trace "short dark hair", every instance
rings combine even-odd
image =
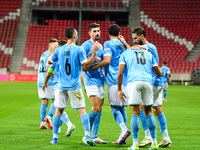
[[[133,30],[132,34],[135,33],[139,36],[144,35],[145,38],[146,36],[144,29],[141,27],[137,27]]]
[[[60,41],[59,42],[59,46],[62,46],[66,44],[68,42],[66,40],[62,40]]]
[[[112,36],[118,36],[118,35],[120,31],[120,27],[116,24],[112,24],[111,26],[110,24],[109,30],[109,34]]]
[[[165,65],[167,65],[167,62],[165,61],[162,63]]]
[[[100,29],[100,25],[96,23],[93,23],[89,25],[88,29],[89,33],[93,28],[95,28],[99,27]]]
[[[72,39],[75,31],[77,30],[74,28],[67,28],[65,31],[65,35],[67,39]]]
[[[54,38],[53,38],[49,40],[49,45],[51,43],[58,42],[58,40]]]

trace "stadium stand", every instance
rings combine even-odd
[[[79,6],[79,0],[33,0],[32,3],[33,5],[48,6]]]
[[[38,68],[38,65],[40,57],[43,52],[48,49],[48,42],[51,38],[55,38],[59,40],[67,39],[65,37],[65,36],[64,32],[67,27],[76,27],[74,28],[78,29],[78,21],[71,20],[65,21],[67,20],[45,20],[45,23],[48,25],[30,25],[28,35],[26,47],[23,61],[22,70],[35,70],[35,72]]]
[[[182,0],[172,1],[164,1],[154,0],[150,1],[146,0],[140,0],[141,18],[141,23],[147,32],[147,39],[157,46],[159,56],[160,60],[160,64],[161,66],[163,61],[168,61],[168,65],[172,72],[192,72],[192,70],[196,69],[200,61],[199,56],[194,62],[184,61],[185,57],[187,56],[194,46],[200,37],[200,30],[199,23],[200,17],[199,13],[200,9],[200,1],[196,0],[190,1],[191,0],[180,1]]]
[[[11,57],[13,51],[13,47],[16,33],[17,29],[17,25],[19,20],[21,4],[21,0],[8,0],[6,1],[0,1],[0,40],[0,68],[6,68],[9,66]]]
[[[104,0],[83,0],[83,6],[86,7],[121,7],[128,6],[128,4],[129,0],[108,0],[110,1]],[[80,4],[79,0],[33,0],[33,5],[48,6],[79,6]]]
[[[66,39],[64,33],[65,29],[68,27],[74,27],[78,30],[78,21],[68,20],[69,21],[63,20],[45,20],[46,25],[30,25],[29,28],[28,36],[23,63],[22,70],[32,70],[36,71],[38,69],[38,65],[40,57],[43,52],[48,49],[48,45],[47,44],[48,40],[52,38],[56,38],[59,40]],[[104,41],[109,40],[108,32],[108,28],[111,24],[116,23],[113,21],[83,21],[82,24],[82,30],[81,43],[82,43],[90,38],[88,34],[88,25],[94,22],[100,24],[102,32],[101,33],[101,38],[99,42],[103,45]],[[130,45],[131,42],[130,35],[130,28],[128,27],[120,27],[122,31],[120,31],[127,40],[127,41]]]

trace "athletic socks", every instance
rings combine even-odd
[[[142,127],[145,133],[145,139],[151,139],[150,133],[148,128],[147,123],[146,117],[143,110],[140,110],[140,115],[139,115],[141,122]]]
[[[98,111],[98,112],[94,121],[92,129],[92,136],[90,137],[95,138],[97,137],[97,135],[99,128],[101,118],[102,112],[103,111]]]
[[[40,114],[41,122],[44,122],[44,118],[46,117],[47,107],[48,105],[42,103],[40,109]]]
[[[53,118],[53,138],[58,138],[58,131],[60,123],[60,120],[61,116],[54,115]]]
[[[121,108],[119,109],[123,117],[125,125],[127,126],[127,118],[126,109],[125,108]]]
[[[164,90],[163,95],[163,99],[165,99],[167,94],[167,90]]]
[[[91,130],[95,119],[97,115],[97,113],[95,113],[92,109],[89,113],[89,117],[90,129]]]
[[[138,140],[139,126],[139,119],[138,115],[132,115],[131,120],[131,126],[132,134],[133,142],[133,146],[137,146],[135,145],[138,144]]]
[[[144,110],[140,110],[140,112],[139,116],[141,121],[142,127],[144,131],[148,129],[146,117],[143,111]]]
[[[55,114],[55,109],[54,102],[53,102],[50,107],[49,109],[48,116],[51,117]]]
[[[163,140],[169,141],[170,140],[167,129],[167,123],[166,118],[164,114],[165,113],[161,113],[161,114],[157,116],[157,118],[159,125],[160,130],[163,135]]]
[[[155,142],[157,145],[157,141],[156,128],[156,122],[153,116],[153,114],[150,114],[146,116],[148,128],[149,128],[152,139],[152,143],[154,144]]]
[[[127,128],[124,122],[123,117],[120,111],[119,112],[119,108],[112,108],[112,113],[114,117],[115,120],[120,127],[122,132],[127,129]]]
[[[88,133],[90,133],[89,120],[88,114],[87,113],[83,113],[80,117],[81,117],[81,121],[86,135],[87,132]]]

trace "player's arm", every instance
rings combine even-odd
[[[53,72],[53,69],[51,68],[49,68],[48,72],[46,74],[44,81],[44,86],[43,84],[42,88],[44,92],[46,87],[47,89],[47,83],[49,79]]]
[[[157,66],[153,66],[153,69],[156,74],[158,77],[162,77],[162,71],[158,65]]]
[[[94,42],[93,46],[92,47],[92,52],[90,56],[85,63],[82,64],[82,66],[87,68],[88,67],[90,66],[93,60],[95,55],[98,50],[100,45],[99,46],[98,42]]]
[[[166,73],[168,74],[168,78],[172,77],[171,76],[171,74],[170,73]]]
[[[84,78],[82,74],[81,75],[81,82],[83,86],[84,84]]]
[[[123,103],[127,102],[124,100],[124,96],[126,99],[126,97],[121,88],[123,79],[123,73],[125,68],[125,64],[121,64],[120,63],[119,68],[117,79],[118,89],[118,94],[119,100]]]
[[[110,64],[111,60],[111,56],[105,56],[103,61],[102,61],[96,65],[92,66],[90,70],[91,70],[103,67]]]
[[[124,44],[127,49],[130,48],[129,44],[128,44],[122,35],[119,35],[118,37],[120,41]]]

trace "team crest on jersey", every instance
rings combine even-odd
[[[85,51],[83,51],[83,55],[86,55]]]

